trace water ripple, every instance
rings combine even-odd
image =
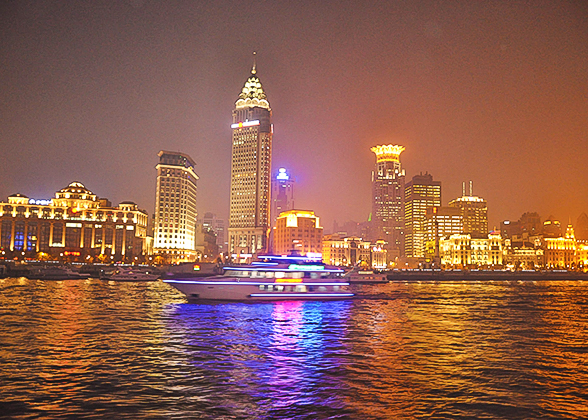
[[[477,418],[481,419],[588,418],[588,282],[508,282],[504,281],[370,285],[358,286],[359,299],[336,302],[303,302],[187,304],[182,295],[162,282],[118,283],[95,280],[53,281],[19,279],[0,279],[0,415],[19,419],[40,418],[89,418],[316,419]]]

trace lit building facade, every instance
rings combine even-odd
[[[29,257],[36,257],[32,254],[44,253],[54,258],[66,256],[73,260],[86,261],[95,257],[102,261],[133,261],[144,258],[146,250],[146,243],[148,215],[133,202],[121,202],[118,207],[113,207],[107,199],[101,199],[79,182],[73,182],[55,194],[55,198],[46,200],[31,199],[21,194],[16,194],[9,197],[7,203],[0,203],[0,246],[4,252],[18,252]]]
[[[487,203],[485,199],[473,195],[473,187],[470,180],[470,194],[466,195],[465,182],[463,188],[463,195],[449,202],[449,206],[460,209],[463,219],[463,233],[483,237],[488,235],[488,213]]]
[[[309,255],[314,256],[322,252],[323,229],[320,225],[320,221],[313,211],[301,210],[290,210],[281,213],[277,219],[274,231],[274,248],[273,252],[278,255],[287,255],[293,253],[301,255]]]
[[[405,186],[405,209],[404,213],[405,229],[405,256],[410,257],[425,257],[425,246],[427,233],[425,225],[427,209],[441,206],[441,181],[434,181],[431,174],[421,174],[413,177]]]
[[[469,234],[457,234],[441,239],[439,244],[440,252],[441,264],[447,267],[460,267],[460,268],[472,266],[499,266],[503,264],[503,246],[500,234],[491,233],[484,237],[473,237]]]
[[[255,63],[250,74],[237,100],[233,112],[231,181],[229,231],[229,253],[241,255],[251,255],[267,250],[270,219],[270,184],[272,141],[273,132],[271,108],[256,71]]]
[[[545,267],[549,269],[567,269],[576,268],[577,262],[577,243],[572,225],[568,225],[565,235],[558,237],[545,237],[544,240],[545,262]]]
[[[388,241],[389,257],[402,255],[404,251],[404,198],[405,172],[400,163],[400,154],[406,149],[402,146],[396,145],[383,145],[370,148],[376,156],[375,169],[372,173],[373,192],[372,197],[372,220],[375,230],[373,240],[380,239]]]
[[[197,183],[198,177],[194,170],[195,163],[187,154],[179,152],[160,151],[158,155],[160,159],[156,166],[157,178],[154,229],[154,255],[163,257],[170,262],[194,261],[197,254],[195,248],[197,212],[196,208],[197,196]]]
[[[521,269],[532,269],[545,267],[545,252],[542,246],[542,241],[540,237],[535,237],[535,240],[524,242],[514,242],[510,239],[504,239],[504,255],[503,259],[504,265],[516,270]]]
[[[354,266],[363,262],[371,266],[371,243],[358,237],[342,237],[334,234],[324,236],[322,250],[322,259],[324,263],[339,266]],[[380,241],[381,246],[385,245],[384,241]]]
[[[426,251],[425,257],[432,261],[439,260],[440,256],[439,249],[439,243],[441,239],[463,232],[463,217],[460,209],[452,207],[441,207],[431,207],[427,208],[424,223]]]

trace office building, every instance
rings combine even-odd
[[[197,192],[197,183],[198,177],[194,170],[196,164],[187,154],[179,152],[160,151],[158,155],[160,159],[156,166],[157,176],[154,231],[154,255],[163,257],[167,262],[195,261],[197,254],[195,250],[197,212],[196,208]]]
[[[225,220],[217,217],[217,215],[210,212],[206,212],[202,219],[202,224],[204,229],[213,231],[216,236],[216,244],[220,253],[226,252],[226,229]]]
[[[323,229],[320,225],[319,218],[315,215],[313,211],[303,210],[290,210],[281,213],[277,219],[274,231],[274,254],[281,255],[287,255],[292,254],[316,256],[322,252]]]
[[[373,240],[382,239],[388,243],[389,258],[402,256],[404,249],[404,196],[405,172],[401,165],[400,154],[406,149],[402,146],[396,145],[383,145],[370,148],[376,156],[375,168],[372,174],[372,181],[373,191],[372,208]]]
[[[480,267],[501,266],[503,263],[503,248],[502,239],[499,233],[488,233],[485,237],[479,236],[474,237],[470,234],[457,234],[441,239],[439,244],[441,264],[448,268]]]
[[[271,201],[271,210],[270,212],[272,221],[271,226],[275,226],[277,218],[282,212],[294,209],[294,189],[295,179],[287,172],[286,168],[279,168],[277,173],[272,178]]]
[[[434,181],[431,174],[422,174],[416,175],[405,185],[405,209],[404,213],[405,229],[405,256],[412,257],[421,258],[425,256],[425,246],[426,236],[425,221],[428,208],[437,207],[441,206],[441,181]]]
[[[353,266],[363,264],[371,265],[371,243],[359,237],[344,237],[334,234],[324,236],[322,250],[322,258],[324,263],[337,266]],[[385,243],[381,241],[376,242],[383,250],[377,248],[376,251],[380,256],[385,254]],[[384,265],[380,258],[378,258],[378,264]]]
[[[439,261],[440,254],[439,247],[440,240],[449,236],[462,233],[463,229],[463,217],[460,209],[452,207],[428,207],[426,213],[424,223],[425,238],[426,250],[425,257],[431,261]]]
[[[237,255],[252,255],[267,250],[270,219],[270,180],[273,126],[271,121],[272,113],[268,100],[257,73],[255,62],[233,109],[232,138],[231,186],[230,197],[230,212],[228,233],[229,241],[229,253]]]
[[[100,198],[79,182],[72,182],[66,187],[56,192],[54,199],[34,199],[21,194],[10,195],[6,203],[0,203],[0,247],[5,255],[20,258],[36,258],[45,259],[66,257],[71,260],[82,261],[111,262],[118,261],[133,262],[144,259],[146,251],[148,214],[134,203],[129,201],[121,202],[118,207],[113,207],[109,200]]]
[[[487,203],[485,199],[473,195],[473,185],[470,180],[469,187],[469,195],[466,195],[466,185],[464,181],[462,197],[459,197],[449,202],[449,206],[460,209],[463,219],[463,233],[474,236],[487,237],[488,233],[488,226]]]

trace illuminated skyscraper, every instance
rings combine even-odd
[[[388,243],[389,251],[389,257],[400,256],[404,250],[404,195],[405,173],[401,166],[399,157],[405,147],[397,145],[372,146],[371,150],[376,156],[376,164],[375,169],[372,173],[373,192],[372,213],[372,220],[375,230],[373,239],[383,239]]]
[[[463,186],[463,195],[449,202],[449,206],[459,208],[463,218],[463,233],[468,234],[487,237],[488,233],[487,203],[485,199],[473,195],[473,185],[470,180],[469,189],[469,195],[466,195],[466,186],[464,181]]]
[[[158,155],[161,159],[156,167],[157,171],[157,182],[154,229],[154,253],[165,257],[173,262],[186,261],[192,261],[196,258],[195,245],[195,234],[197,214],[196,205],[197,183],[198,177],[194,170],[195,163],[187,154],[176,152],[160,151]]]
[[[279,168],[278,173],[272,178],[271,205],[271,214],[272,226],[275,226],[276,220],[280,213],[285,211],[294,209],[294,187],[295,179],[287,173],[286,168]]]
[[[255,254],[267,248],[268,234],[270,219],[270,187],[271,155],[273,127],[271,122],[272,112],[259,78],[256,74],[256,66],[254,62],[251,73],[244,85],[233,110],[231,183],[229,227],[228,231],[229,241],[229,252],[233,254]]]
[[[434,181],[431,174],[421,174],[413,177],[405,186],[405,256],[410,257],[425,257],[425,251],[426,230],[424,224],[428,207],[437,207],[441,206],[441,181]]]

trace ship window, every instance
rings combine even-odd
[[[285,276],[285,272],[276,272],[275,274],[275,278],[284,278]]]
[[[324,286],[319,286],[318,289],[319,292],[326,292],[327,290],[328,289]]]
[[[276,290],[280,292],[284,291],[284,286],[282,285],[277,285],[276,288]]]
[[[263,285],[259,285],[259,290],[264,291],[265,290],[265,286]]]
[[[295,290],[297,291],[295,292],[306,292],[307,290],[306,286],[301,285],[297,285]]]
[[[268,285],[267,287],[267,291],[271,291],[269,292],[273,291],[273,285]]]
[[[265,275],[266,278],[274,278],[274,273],[272,272],[266,272]]]

